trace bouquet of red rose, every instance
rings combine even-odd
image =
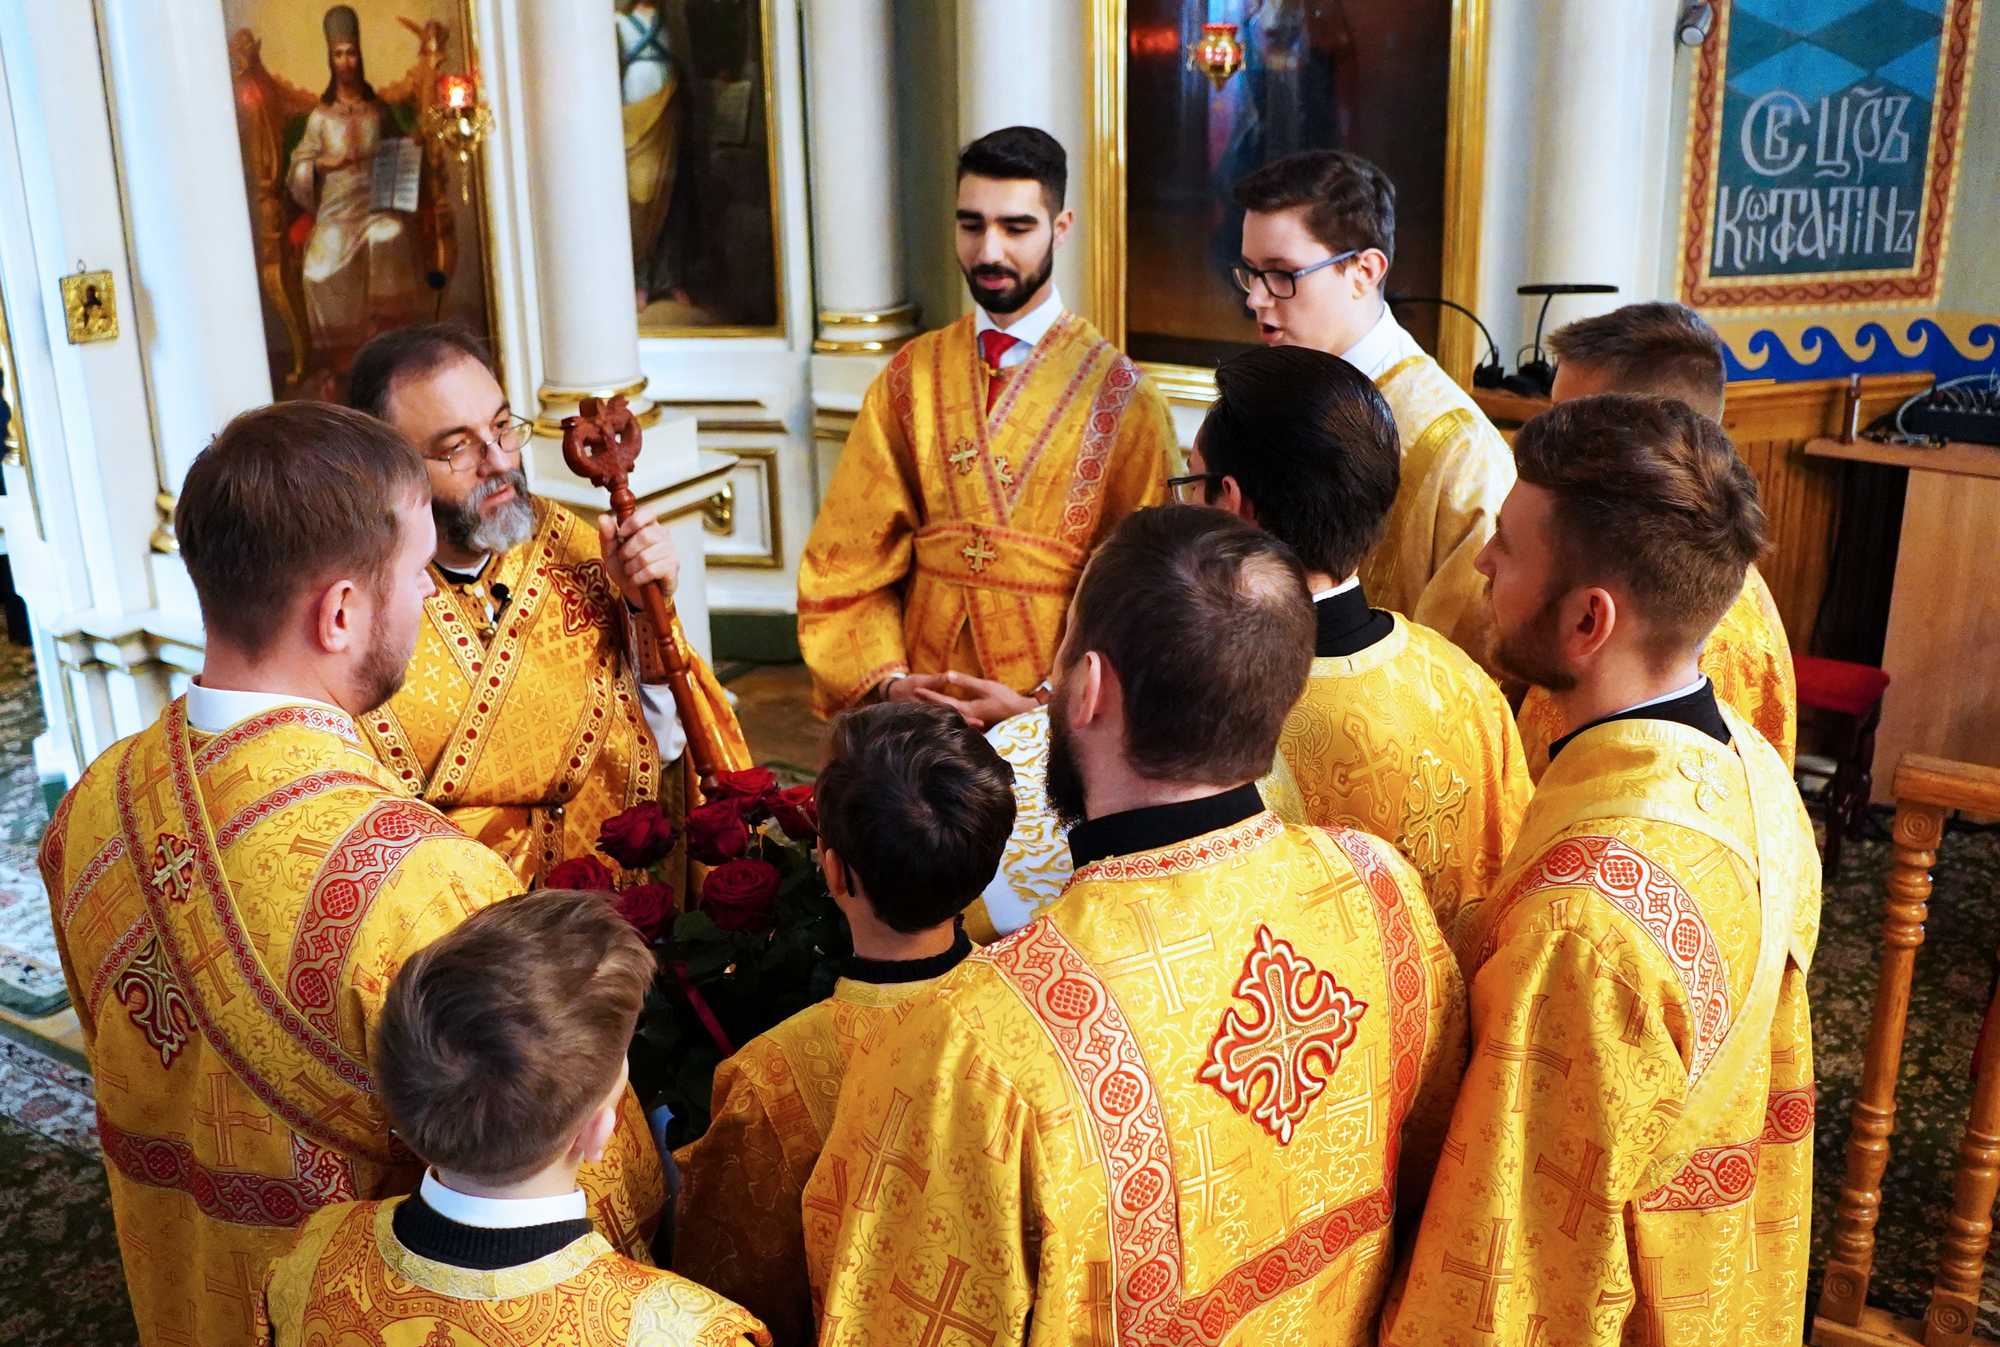
[[[689,812],[680,831],[657,802],[646,801],[604,823],[597,849],[627,871],[646,876],[620,886],[611,868],[593,856],[567,859],[544,875],[546,886],[609,890],[620,912],[657,951],[662,969],[641,1016],[629,1056],[632,1085],[648,1113],[663,1102],[672,1109],[669,1145],[682,1146],[707,1130],[713,1070],[746,1041],[831,993],[842,960],[852,948],[846,922],[829,895],[813,850],[817,832],[811,785],[780,789],[771,770],[759,768],[719,775],[710,800]],[[684,841],[690,879],[704,867],[694,900],[678,906],[664,865]]]

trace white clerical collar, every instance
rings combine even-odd
[[[466,577],[472,580],[477,580],[493,557],[489,553],[481,556],[473,566],[469,568],[446,567],[442,562],[437,562],[438,569],[448,577]]]
[[[206,734],[219,734],[245,720],[281,706],[297,704],[322,708],[343,716],[348,714],[340,708],[311,698],[287,694],[208,688],[196,681],[190,683],[186,695],[186,712],[189,725],[195,731]]]
[[[1395,320],[1385,303],[1381,315],[1370,331],[1346,351],[1338,353],[1370,380],[1376,380],[1409,356],[1422,354],[1422,349]]]
[[[1047,298],[1038,306],[1022,316],[1009,327],[1001,329],[985,309],[975,305],[975,335],[986,330],[1004,330],[1008,336],[1016,338],[1022,345],[1009,350],[1006,356],[1013,356],[1018,352],[1023,360],[1064,313],[1064,306],[1058,287],[1052,283]],[[1003,355],[1003,363],[1011,363],[1007,358]]]
[[[1315,603],[1332,598],[1355,589],[1359,586],[1358,573],[1337,586],[1312,592],[1311,597]]]
[[[1642,709],[1688,696],[1699,691],[1708,681],[1706,675],[1698,675],[1693,682],[1677,689],[1626,708],[1616,714],[1623,716]]]
[[[440,1215],[459,1224],[490,1229],[513,1229],[588,1218],[586,1197],[581,1189],[562,1195],[531,1198],[500,1199],[472,1196],[447,1187],[430,1170],[426,1170],[420,1190],[424,1202]]]

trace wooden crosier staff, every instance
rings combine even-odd
[[[635,511],[638,503],[627,482],[641,447],[642,430],[623,397],[609,399],[583,398],[577,416],[563,418],[563,453],[570,470],[609,491],[612,511],[620,527]],[[698,779],[706,785],[721,769],[727,759],[693,681],[694,658],[665,582],[655,580],[642,587],[643,609],[657,638],[657,649]]]

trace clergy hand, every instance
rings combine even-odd
[[[635,606],[642,606],[644,587],[655,581],[663,582],[670,597],[677,588],[680,561],[668,530],[656,520],[646,521],[636,513],[619,526],[614,526],[613,517],[608,513],[599,516],[598,525],[605,569],[626,599]]]
[[[910,696],[955,709],[975,728],[987,729],[1012,716],[1036,709],[1040,703],[998,682],[956,673],[931,676],[926,685],[912,689]]]

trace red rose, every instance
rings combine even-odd
[[[752,859],[734,859],[709,872],[702,891],[702,906],[717,927],[731,931],[753,931],[767,929],[775,919],[777,893],[781,876],[777,868],[769,863]]]
[[[787,838],[797,843],[810,844],[817,839],[817,814],[813,787],[809,784],[796,786],[780,791],[773,803],[774,816]]]
[[[610,892],[616,888],[616,877],[603,862],[594,857],[584,856],[566,860],[553,867],[542,878],[543,887],[554,889],[571,889]]]
[[[613,895],[615,909],[640,935],[649,945],[656,940],[672,914],[674,891],[670,886],[657,883],[642,883],[619,889]]]
[[[714,784],[714,795],[717,800],[732,800],[738,802],[744,822],[752,827],[770,816],[778,793],[775,774],[767,768],[752,768],[740,771],[717,773]]]
[[[673,849],[676,839],[676,827],[657,801],[644,801],[639,804],[605,821],[600,830],[597,848],[626,869],[641,869],[665,858]]]
[[[748,848],[749,833],[741,812],[741,801],[724,797],[689,811],[686,820],[688,855],[702,864],[715,865],[743,856]]]

